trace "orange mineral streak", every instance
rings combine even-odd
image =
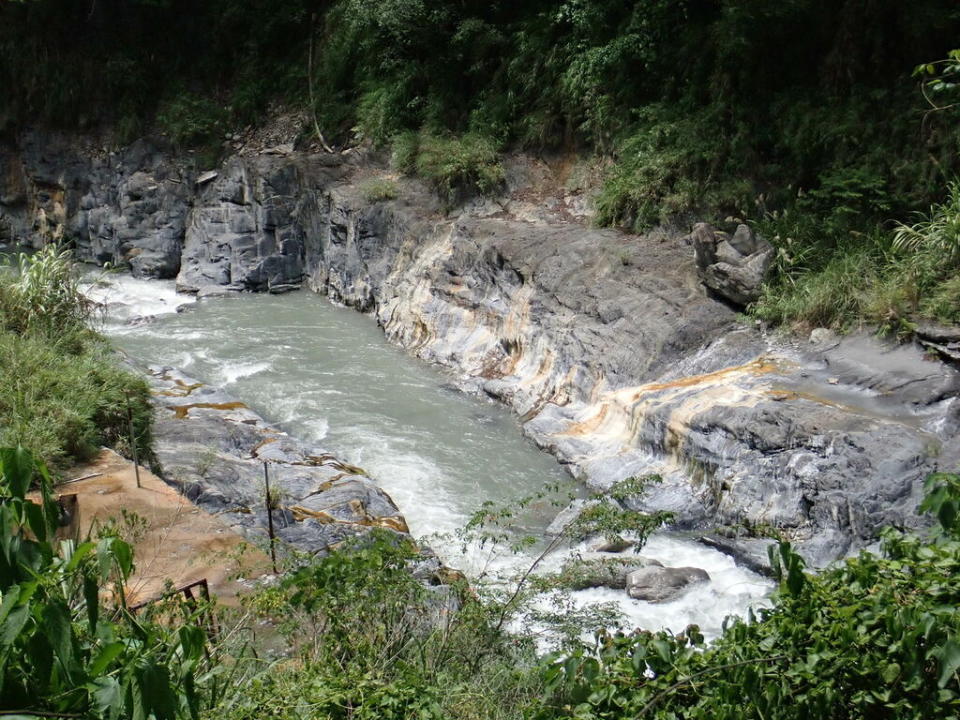
[[[715,404],[732,405],[748,404],[760,395],[756,391],[735,387],[734,381],[742,378],[762,376],[780,371],[785,367],[780,359],[761,357],[747,364],[725,368],[709,373],[684,377],[667,382],[653,383],[601,393],[591,404],[596,410],[591,416],[570,425],[562,434],[570,436],[587,436],[600,433],[622,436],[626,442],[637,432],[645,414],[650,410],[680,400],[682,390],[692,389],[692,393],[683,395],[682,405],[671,415],[669,431],[677,436],[667,440],[678,447],[683,430],[681,421],[688,421],[690,416]]]
[[[247,405],[241,402],[228,402],[226,403],[197,403],[175,406],[168,408],[174,412],[177,419],[186,419],[191,409],[210,409],[224,411],[228,411],[242,409],[247,409]]]
[[[665,390],[684,388],[700,385],[710,385],[737,375],[762,375],[774,373],[783,369],[782,361],[778,361],[767,357],[761,357],[747,364],[726,368],[706,374],[685,377],[663,383],[651,383],[631,389],[633,403],[641,400],[644,395]]]

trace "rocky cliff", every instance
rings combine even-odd
[[[424,359],[454,368],[467,390],[485,393],[509,404],[520,416],[526,433],[591,485],[602,487],[629,475],[654,472],[664,478],[638,503],[677,511],[680,524],[707,530],[720,526],[753,535],[775,527],[798,541],[809,558],[819,565],[871,541],[881,525],[913,525],[921,480],[933,468],[957,459],[957,372],[916,350],[860,335],[840,339],[818,332],[816,344],[771,336],[739,321],[732,308],[709,295],[696,276],[692,248],[682,236],[663,233],[640,236],[591,229],[577,217],[578,199],[536,191],[537,164],[514,163],[509,192],[496,202],[476,203],[451,214],[440,212],[432,194],[416,182],[396,178],[397,199],[371,203],[363,191],[365,177],[386,172],[359,154],[319,155],[279,149],[235,155],[215,170],[205,171],[143,142],[112,154],[65,138],[31,135],[0,151],[0,211],[9,235],[61,234],[74,242],[81,259],[127,263],[136,274],[176,278],[182,290],[203,294],[222,289],[284,291],[303,285],[375,316],[389,338]]]

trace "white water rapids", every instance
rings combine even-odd
[[[373,320],[306,291],[279,296],[249,294],[201,300],[175,293],[173,283],[110,275],[93,288],[89,295],[109,308],[103,329],[135,362],[172,365],[201,380],[222,387],[286,431],[365,469],[394,498],[415,536],[423,538],[450,564],[474,578],[485,571],[516,572],[530,565],[538,550],[492,556],[475,545],[464,551],[452,534],[488,499],[500,507],[553,483],[573,483],[558,463],[522,436],[517,419],[503,406],[454,390],[449,372],[425,364],[388,344]],[[695,587],[672,602],[653,604],[632,600],[622,590],[594,589],[573,593],[575,604],[614,603],[623,614],[623,627],[680,630],[696,622],[708,638],[719,634],[724,618],[762,604],[771,587],[770,582],[738,566],[727,556],[676,534],[658,533],[641,552],[669,566],[695,566],[708,571],[711,582]],[[537,502],[529,511],[518,514],[518,531],[540,536],[558,510]],[[581,546],[559,551],[546,558],[539,570],[557,569],[574,552],[586,559],[599,556]]]

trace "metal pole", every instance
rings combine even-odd
[[[132,412],[129,395],[126,395],[126,404],[128,423],[128,432],[131,444],[131,448],[135,469],[136,484],[138,488],[142,488],[139,470],[138,451],[136,438],[134,432],[134,428]]]
[[[263,462],[264,472],[265,488],[269,536],[270,544],[270,553],[272,562],[272,566],[274,574],[278,574],[275,550],[275,537],[272,513],[273,500],[270,489],[268,466],[267,462]]]

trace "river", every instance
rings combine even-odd
[[[172,365],[199,379],[224,388],[284,430],[365,469],[396,501],[415,536],[425,538],[450,565],[461,568],[470,576],[521,569],[533,560],[535,548],[515,556],[470,544],[465,552],[455,533],[486,500],[504,507],[553,483],[583,494],[562,467],[523,436],[517,419],[502,405],[458,391],[448,371],[423,363],[388,343],[372,318],[331,303],[325,298],[305,291],[281,295],[246,294],[201,300],[175,293],[173,283],[110,274],[89,293],[108,307],[102,330],[137,363]],[[718,635],[724,618],[763,603],[771,588],[770,582],[736,565],[729,557],[683,537],[664,532],[651,538],[642,553],[671,566],[693,566],[706,569],[711,583],[693,589],[670,603],[653,604],[631,600],[621,590],[597,589],[575,592],[574,603],[613,603],[624,616],[624,626],[678,631],[695,622],[708,637]],[[517,532],[539,536],[558,510],[542,500],[516,516]],[[558,567],[572,552],[587,556],[583,546],[556,553],[543,563],[544,570]]]

